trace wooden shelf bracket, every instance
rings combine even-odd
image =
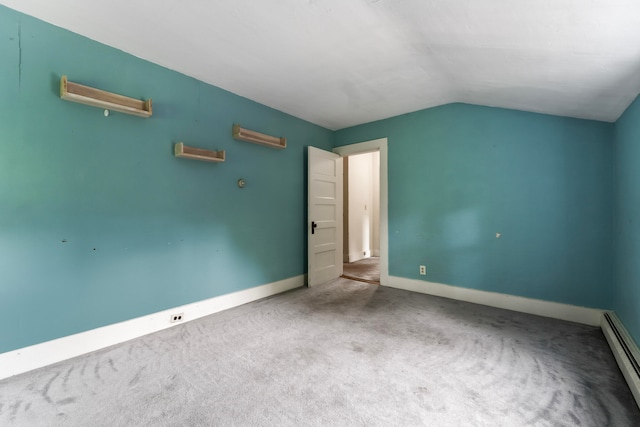
[[[174,153],[175,157],[191,159],[212,162],[225,162],[225,150],[215,151],[197,148],[186,146],[182,142],[178,142],[174,148]]]
[[[152,116],[152,99],[140,100],[97,89],[68,81],[67,76],[65,75],[61,77],[60,86],[60,95],[62,99],[83,104],[146,118]]]
[[[239,124],[234,124],[232,132],[233,138],[239,140],[263,145],[274,148],[283,149],[287,146],[285,137],[275,137],[242,128]]]

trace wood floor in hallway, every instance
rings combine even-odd
[[[354,280],[375,284],[380,284],[380,257],[371,257],[350,263],[343,263],[343,273],[342,277]]]

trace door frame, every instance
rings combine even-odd
[[[380,228],[379,232],[380,236],[380,284],[387,287],[389,283],[388,262],[389,264],[388,237],[388,140],[386,137],[378,139],[351,144],[334,148],[333,152],[343,157],[352,155],[361,154],[378,151],[380,155]]]

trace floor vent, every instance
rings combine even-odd
[[[639,407],[640,407],[640,366],[638,362],[640,361],[640,352],[636,344],[615,313],[611,312],[604,312],[601,328],[612,350],[618,364],[624,376]]]

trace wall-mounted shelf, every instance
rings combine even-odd
[[[234,124],[232,134],[234,139],[250,142],[267,146],[280,149],[286,148],[286,138],[282,137],[275,137],[264,134],[254,131],[241,128],[239,124]]]
[[[174,151],[175,157],[185,158],[205,161],[212,162],[225,162],[225,150],[215,151],[185,146],[182,142],[178,142],[180,143],[175,144]]]
[[[97,89],[68,81],[67,76],[62,76],[60,83],[60,95],[62,99],[83,104],[146,118],[152,116],[152,100],[140,100]]]

